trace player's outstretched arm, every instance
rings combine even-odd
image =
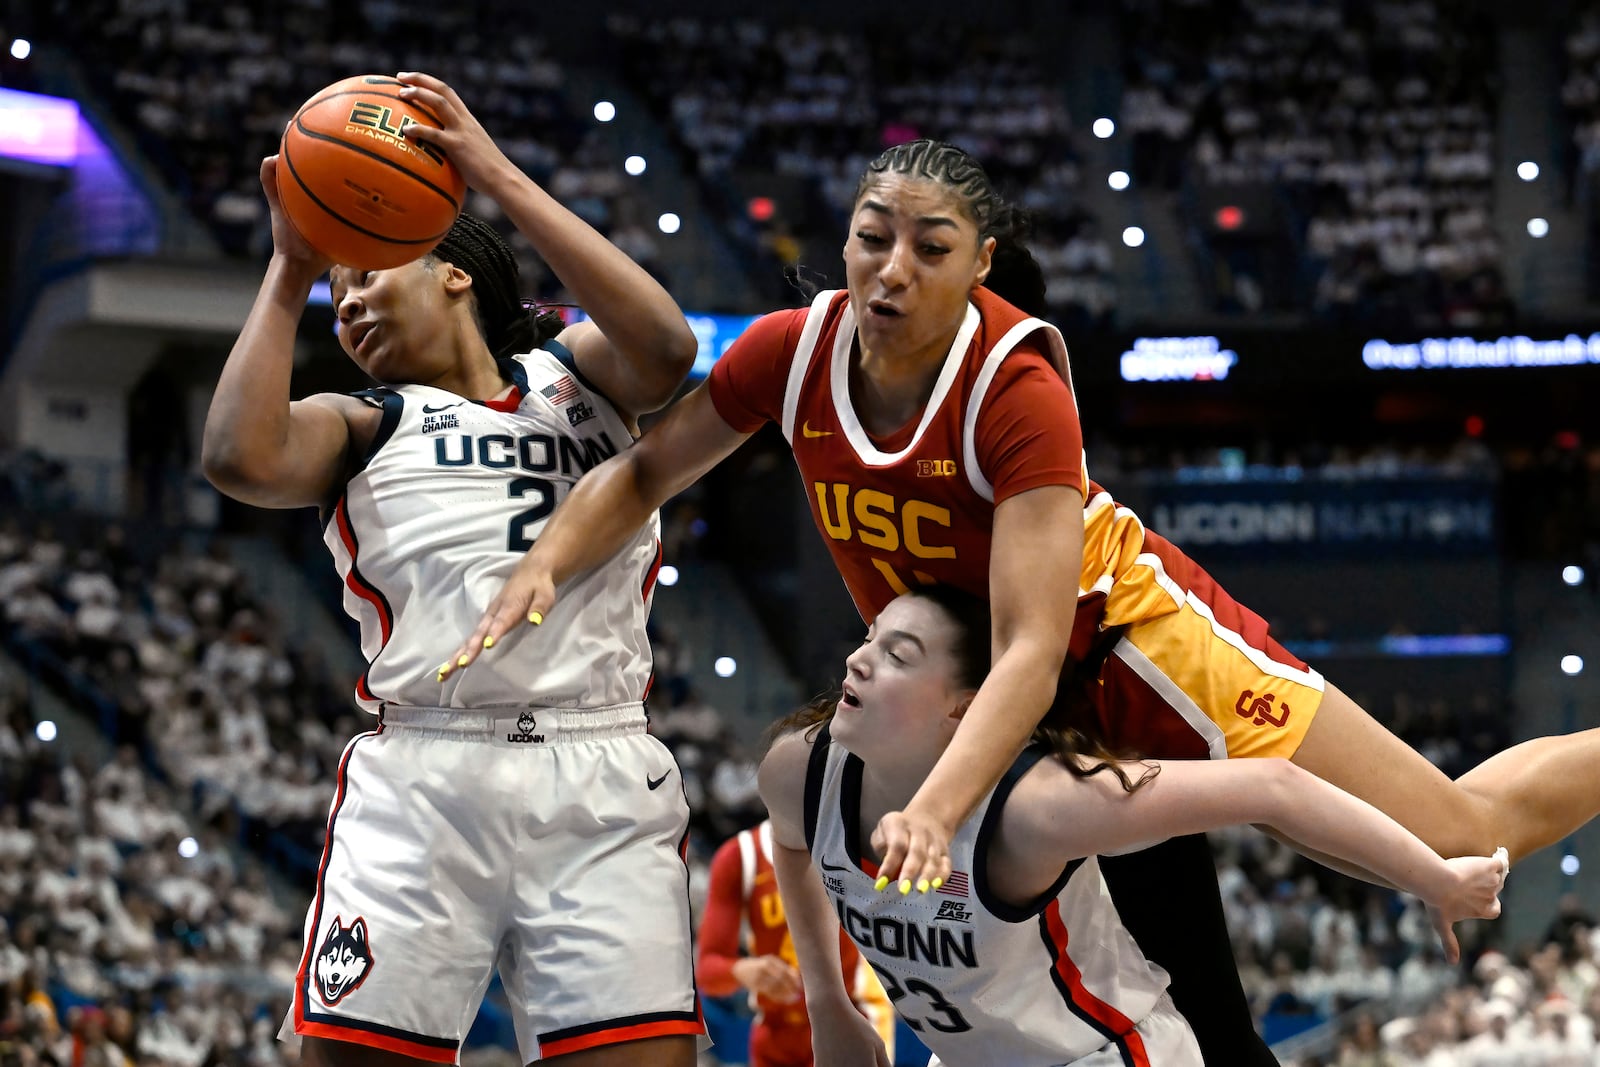
[[[812,1026],[814,1056],[817,1063],[853,1067],[891,1067],[886,1048],[870,1023],[856,1007],[843,979],[837,918],[808,853],[803,822],[805,778],[811,747],[802,729],[779,738],[762,762],[757,780],[772,821],[773,864],[801,974],[807,1008]]]
[[[592,569],[612,557],[664,501],[686,488],[733,451],[749,436],[730,427],[716,411],[704,383],[677,402],[632,446],[587,473],[555,511],[539,537],[485,611],[476,629],[440,668],[440,679],[469,664],[486,648],[523,621],[539,624],[556,599],[556,588],[567,579]]]
[[[401,97],[424,105],[440,117],[441,129],[421,125],[406,127],[405,136],[443,148],[470,185],[493,198],[593,320],[593,326],[580,324],[564,331],[559,339],[572,350],[582,372],[629,418],[664,407],[680,387],[696,356],[697,342],[682,312],[661,284],[591,226],[553,198],[504,155],[451,86],[425,73],[401,72]]]
[[[290,386],[296,330],[312,285],[331,265],[304,242],[287,221],[277,196],[276,155],[263,161],[260,174],[270,208],[274,251],[257,297],[223,369],[207,415],[202,446],[202,467],[208,479],[221,491],[241,501],[263,507],[298,507],[324,503],[340,475],[350,436],[348,406],[359,401],[323,395],[291,403]]]
[[[904,811],[885,814],[871,838],[884,857],[880,870],[887,879],[925,891],[949,873],[948,846],[954,832],[1010,766],[1053,700],[1066,653],[1076,607],[1084,539],[1083,496],[1069,486],[1043,486],[1007,499],[996,508],[990,564],[993,665],[949,746]]]
[[[1061,863],[1078,856],[1121,851],[1173,836],[1197,833],[1239,823],[1263,824],[1306,846],[1423,899],[1442,915],[1441,934],[1452,961],[1460,953],[1448,926],[1464,918],[1494,918],[1501,912],[1498,897],[1509,866],[1503,854],[1445,860],[1404,827],[1378,809],[1282,759],[1265,758],[1223,761],[1173,760],[1123,765],[1136,782],[1154,764],[1154,775],[1131,793],[1110,772],[1079,779],[1057,763],[1042,764],[1019,784],[1004,818],[1007,854],[1035,835]]]

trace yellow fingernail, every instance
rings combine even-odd
[[[942,887],[944,880],[940,877],[936,877],[931,881],[932,888],[936,890]]]
[[[874,889],[881,892],[883,890],[888,886],[889,880],[887,876],[881,876],[874,882]]]
[[[493,648],[496,639],[491,635],[486,635],[483,641],[483,647],[486,649]]]
[[[438,669],[436,677],[437,681],[442,683],[448,675],[449,671],[448,665]]]
[[[922,879],[917,882],[917,888],[920,893],[927,893],[930,888],[930,883],[928,879]]]
[[[911,889],[912,883],[910,879],[902,879],[899,885],[899,890],[902,895],[908,895]]]
[[[542,613],[537,611],[530,611],[528,617],[528,621],[535,626],[541,625],[544,620]]]
[[[469,662],[468,656],[464,654],[457,659],[457,666],[463,668],[467,666]]]

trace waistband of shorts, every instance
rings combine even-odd
[[[539,744],[572,743],[647,733],[647,717],[642,702],[584,709],[518,706],[486,709],[437,708],[384,704],[379,713],[380,726],[385,729],[423,730],[464,740],[499,741],[503,734],[507,740]]]

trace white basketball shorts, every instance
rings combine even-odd
[[[633,704],[598,710],[507,709],[493,712],[386,707],[377,730],[354,738],[342,757],[294,998],[280,1037],[315,1036],[372,1046],[439,1063],[454,1063],[495,969],[508,994],[523,1062],[634,1039],[705,1033],[694,989],[686,850],[688,809],[677,767],[665,746],[646,732],[643,708]]]

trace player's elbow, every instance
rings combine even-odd
[[[1264,808],[1255,821],[1283,830],[1283,822],[1302,806],[1307,796],[1307,788],[1314,776],[1283,757],[1261,757],[1249,760],[1251,770],[1256,780],[1250,790]]]
[[[202,472],[210,484],[221,493],[242,502],[269,507],[274,501],[281,478],[281,473],[236,440],[207,432],[202,442],[201,461]]]
[[[239,448],[237,443],[212,430],[209,424],[202,440],[201,465],[204,476],[220,492],[230,494],[248,485],[248,472],[243,449]]]
[[[658,411],[672,401],[691,371],[698,353],[698,341],[682,319],[660,339],[647,381],[642,382],[642,394],[639,399],[639,414]]]

